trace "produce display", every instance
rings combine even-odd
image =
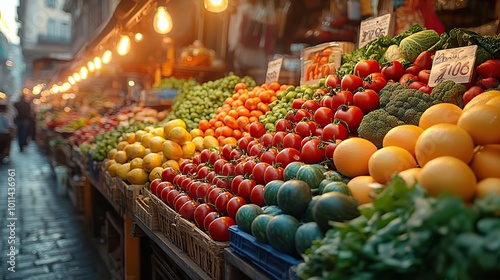
[[[169,112],[154,112],[147,108],[139,108],[123,114],[128,118],[116,118],[110,130],[98,132],[93,138],[74,137],[75,145],[92,147],[93,158],[102,162],[107,172],[129,184],[143,186],[186,220],[207,233],[216,242],[229,242],[229,227],[233,225],[280,252],[304,261],[294,269],[300,278],[357,279],[419,279],[426,277],[437,279],[488,279],[499,274],[500,251],[496,237],[500,232],[500,90],[500,38],[482,36],[464,29],[454,29],[443,35],[416,25],[408,30],[392,38],[383,36],[359,49],[343,55],[341,68],[314,85],[282,85],[275,83],[258,85],[249,77],[240,78],[232,73],[218,80],[199,84],[193,81],[173,83],[180,89]],[[429,81],[436,50],[472,45],[478,45],[472,80],[466,84],[445,80],[430,88]],[[96,133],[85,126],[79,129],[83,135]]]

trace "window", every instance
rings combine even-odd
[[[57,37],[57,30],[56,21],[53,19],[48,19],[47,26],[47,36],[50,37]]]
[[[64,21],[62,22],[61,23],[61,34],[60,34],[62,38],[69,38],[71,37],[69,23],[65,21]]]
[[[45,5],[50,8],[55,8],[56,6],[56,0],[45,0]]]

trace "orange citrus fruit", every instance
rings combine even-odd
[[[447,192],[453,195],[461,197],[464,202],[470,202],[474,197],[476,193],[476,178],[471,168],[460,159],[450,156],[441,156],[431,160],[424,166],[422,168],[419,174],[419,183],[431,196],[436,197]]]
[[[122,164],[127,162],[128,158],[127,159],[127,155],[125,151],[117,151],[114,156],[115,163],[116,162]]]
[[[476,145],[496,144],[500,144],[500,109],[492,105],[484,104],[480,104],[464,112],[458,121],[457,125],[467,131],[472,137]]]
[[[487,103],[489,100],[494,98],[498,96],[500,96],[500,91],[496,90],[492,90],[490,91],[486,91],[476,96],[464,106],[463,111],[467,111],[469,109],[478,105]]]
[[[421,168],[429,161],[440,156],[452,156],[457,158],[466,163],[470,162],[473,156],[475,146],[471,136],[462,128],[453,124],[443,123],[434,125],[425,130],[424,131],[417,140],[415,147],[415,156]]]
[[[414,158],[408,151],[400,147],[394,146],[390,146],[377,150],[370,158],[368,164],[369,169],[369,173],[375,180],[377,182],[381,184],[386,184],[392,177],[396,173],[412,168],[416,168],[417,166],[416,160]]]
[[[482,198],[491,194],[500,195],[500,178],[487,178],[482,180],[477,183],[477,191],[476,198]]]
[[[371,142],[365,139],[357,137],[353,137],[342,141],[337,146],[333,155],[333,161],[338,171],[342,174],[348,177],[354,177],[362,175],[369,175],[368,164],[369,158],[377,151],[377,147]]]
[[[373,198],[371,193],[375,190],[377,186],[380,186],[375,180],[374,178],[368,175],[360,175],[362,176],[357,176],[351,179],[347,184],[352,196],[357,200],[360,205],[372,202]]]
[[[456,105],[449,103],[438,103],[440,104],[433,105],[424,111],[419,121],[419,126],[423,129],[427,129],[433,125],[441,123],[445,123],[456,124],[459,118],[462,113],[462,109]]]
[[[419,174],[421,170],[421,168],[415,167],[417,168],[412,168],[404,170],[398,173],[399,176],[404,180],[408,187],[413,186],[418,180]]]
[[[500,178],[500,145],[486,145],[484,146],[480,146],[476,148],[474,156],[472,160],[469,164],[476,176],[478,180],[481,180],[492,177],[496,178]]]
[[[500,95],[495,97],[494,97],[487,101],[485,104],[490,105],[496,106],[495,107],[500,109]]]
[[[412,125],[401,125],[395,127],[388,131],[388,133],[384,136],[383,143],[383,147],[394,146],[400,147],[408,151],[413,156],[415,156],[415,145],[418,138],[424,130],[418,126]]]

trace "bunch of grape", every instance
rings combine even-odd
[[[161,80],[160,83],[153,85],[153,89],[155,90],[172,89],[178,89],[182,90],[184,89],[188,89],[195,86],[199,84],[194,78],[185,79],[181,79],[173,77],[166,77]]]
[[[224,104],[225,100],[233,95],[236,84],[241,82],[246,84],[250,89],[256,86],[256,82],[250,77],[246,76],[241,78],[231,73],[223,78],[213,81],[209,81],[193,87],[186,91],[180,91],[176,96],[172,108],[172,112],[168,114],[166,120],[181,119],[186,123],[188,131],[197,127],[200,120],[205,119],[210,120],[215,114],[217,109]]]

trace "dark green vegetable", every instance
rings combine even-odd
[[[393,116],[389,114],[386,110],[382,109],[378,109],[368,113],[368,114],[364,116],[358,128],[358,133],[359,137],[366,139],[375,144],[378,148],[382,148],[382,142],[384,137],[390,129],[399,125],[403,125],[405,123]]]
[[[407,88],[396,82],[388,82],[385,87],[380,90],[379,93],[379,106],[380,108],[384,108],[394,95],[397,90],[401,90]]]
[[[390,115],[394,116],[406,124],[418,125],[420,118],[424,111],[430,107],[434,103],[430,95],[414,89],[404,88],[405,89],[396,90],[394,95],[384,108]]]
[[[463,95],[467,89],[464,85],[456,83],[450,80],[446,80],[436,85],[431,92],[430,97],[434,100],[433,103],[451,103],[456,105],[462,108],[463,106]]]
[[[445,44],[449,37],[449,35],[445,32],[443,32],[440,36],[440,37],[439,41],[432,46],[427,50],[430,52],[434,52],[438,50],[442,49],[443,45]]]

